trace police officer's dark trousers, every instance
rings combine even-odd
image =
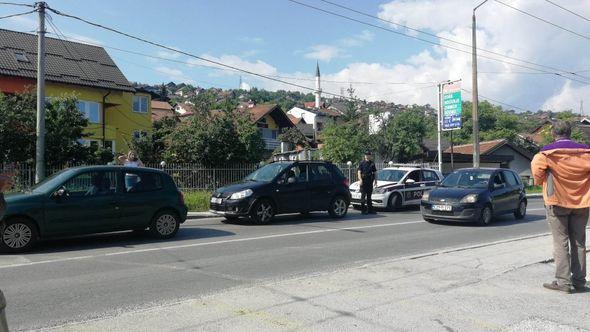
[[[373,181],[366,181],[369,183],[365,183],[363,180],[363,183],[360,189],[361,189],[361,208],[363,212],[368,212],[373,211],[372,201]]]

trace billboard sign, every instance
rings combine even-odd
[[[461,117],[462,113],[462,101],[460,81],[455,83],[449,84],[443,86],[442,97],[442,130],[454,130],[461,129],[462,125],[462,121]]]

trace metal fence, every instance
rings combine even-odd
[[[196,164],[149,164],[145,166],[148,167],[159,169],[167,173],[172,177],[179,188],[184,191],[195,191],[199,190],[212,191],[220,187],[237,182],[256,169],[261,165],[254,163],[247,164],[229,165],[222,167],[209,167]],[[15,183],[14,190],[19,191],[31,188],[35,182],[35,167],[28,165],[8,166],[4,165],[0,165],[0,174],[6,171],[15,172]],[[349,180],[352,183],[358,180],[357,175],[358,163],[348,165],[347,163],[334,163]],[[403,166],[430,167],[428,164],[404,164],[376,163],[376,168],[379,170],[386,167]],[[51,168],[47,169],[48,176],[66,168],[65,167]]]

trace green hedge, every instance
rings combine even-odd
[[[542,193],[542,186],[528,186],[526,187],[526,191],[529,195],[530,194]]]
[[[205,191],[192,191],[190,192],[183,192],[186,205],[188,206],[189,211],[194,212],[209,211],[209,201],[211,197],[211,192]]]

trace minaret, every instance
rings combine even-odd
[[[320,108],[321,100],[321,95],[320,78],[320,74],[319,63],[316,63],[316,73],[315,92],[315,107],[319,109]]]

